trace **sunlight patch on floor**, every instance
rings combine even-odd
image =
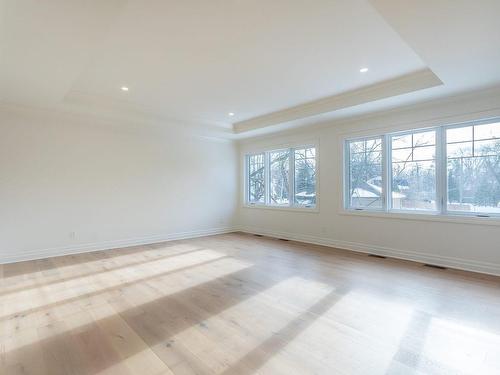
[[[332,287],[322,283],[308,280],[300,277],[293,277],[286,279],[198,324],[191,326],[172,337],[172,342],[186,342],[193,343],[188,349],[212,370],[216,373],[221,373],[277,333],[300,315],[304,313],[316,303],[328,294],[333,291]],[[290,298],[292,293],[301,298]],[[223,351],[218,347],[225,347]]]
[[[474,328],[458,322],[454,322],[438,318],[432,318],[426,337],[425,343],[422,352],[422,356],[431,360],[445,365],[450,368],[467,373],[471,373],[485,375],[498,375],[498,370],[500,367],[500,335],[491,333],[480,329]]]
[[[285,348],[291,355],[302,355],[307,354],[334,372],[336,368],[344,370],[349,369],[350,373],[375,375],[376,374],[385,374],[390,365],[397,350],[399,342],[404,335],[412,317],[413,307],[408,305],[377,298],[361,290],[353,290],[347,292],[341,299],[325,312]],[[388,327],[387,320],[392,321]],[[358,361],[356,357],[364,359]],[[269,366],[273,365],[271,360]]]
[[[92,323],[96,320],[101,320],[172,294],[180,292],[245,269],[253,265],[247,262],[220,256],[217,258],[210,258],[215,262],[201,265],[194,263],[192,267],[181,272],[150,279],[150,282],[157,281],[158,285],[162,285],[161,294],[146,283],[141,281],[127,285],[122,285],[119,289],[99,295],[94,296],[94,300],[83,299],[61,304],[32,313],[21,315],[13,319],[6,320],[0,323],[0,331],[4,337],[0,337],[1,342],[5,345],[7,351],[14,350],[41,340],[34,332],[40,327],[51,327],[53,334],[61,334],[55,328],[62,327],[63,332],[75,330]]]
[[[2,303],[5,305],[2,318],[13,314],[17,314],[49,304],[57,303],[67,299],[74,298],[91,293],[98,293],[100,290],[107,289],[126,283],[134,282],[142,278],[157,275],[186,267],[195,265],[202,262],[221,258],[226,255],[209,249],[205,249],[196,253],[196,255],[190,254],[180,255],[177,257],[159,260],[152,263],[142,264],[117,270],[112,270],[96,275],[92,275],[52,284],[45,286],[43,285],[36,289],[21,291],[2,297]]]
[[[27,272],[22,272],[16,275],[3,277],[2,284],[1,293],[9,293],[10,289],[28,288],[37,287],[44,283],[49,283],[61,279],[77,277],[108,268],[119,267],[125,266],[129,264],[133,265],[138,262],[153,260],[167,256],[181,255],[184,253],[190,253],[196,250],[202,250],[201,247],[188,244],[177,244],[179,245],[158,247],[147,250],[142,250],[135,252],[129,252],[131,248],[127,248],[118,250],[106,250],[106,256],[95,259],[102,252],[96,253],[86,253],[61,257],[51,258],[30,262],[31,267],[39,265],[35,270]],[[6,267],[28,267],[26,261],[11,265],[6,265]],[[124,252],[124,255],[115,254],[120,251]],[[46,263],[49,267],[47,269],[43,268]]]

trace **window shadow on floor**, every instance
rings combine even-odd
[[[48,326],[43,330],[54,333],[46,338],[11,350],[6,345],[3,366],[38,366],[34,369],[24,368],[27,373],[52,375],[70,373],[76,373],[84,375],[93,375],[150,347],[154,348],[156,355],[169,366],[175,366],[185,361],[187,352],[169,340],[174,335],[200,323],[204,329],[211,329],[203,325],[207,319],[264,291],[293,275],[284,273],[274,274],[265,269],[251,265],[246,268],[152,301],[77,327],[66,327],[63,322],[58,326]],[[122,332],[111,333],[103,327],[124,327]],[[202,362],[193,360],[188,363],[194,366],[203,366]],[[7,373],[14,372],[14,367],[7,367]],[[132,339],[137,333],[143,341]]]

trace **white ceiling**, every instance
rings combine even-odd
[[[319,100],[336,100],[355,93],[361,94],[371,87],[387,87],[386,83],[427,71],[435,73],[437,83],[401,90],[386,91],[343,107],[333,107],[295,117],[295,123],[308,124],[319,114],[324,118],[346,115],[353,115],[493,85],[500,84],[500,0],[314,0],[184,0],[180,1],[150,0],[0,0],[0,100],[8,103],[93,113],[140,113],[192,123],[230,128],[232,123],[251,122],[257,118]],[[260,128],[270,128],[287,119],[271,115],[275,122],[260,122]],[[369,67],[369,72],[363,75],[359,72],[360,67]],[[128,92],[120,91],[122,85],[131,88]],[[234,117],[228,117],[229,112],[237,113]]]

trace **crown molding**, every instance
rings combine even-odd
[[[424,69],[395,78],[339,94],[317,100],[272,113],[239,122],[233,124],[234,133],[238,134],[303,118],[317,115],[371,102],[374,101],[442,85],[443,83],[430,69]]]

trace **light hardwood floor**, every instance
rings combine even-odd
[[[416,263],[386,259],[310,245],[242,234],[224,235],[40,260],[0,266],[0,374],[94,375],[98,374],[139,375],[182,374],[447,374],[500,374],[500,278],[458,271],[430,269]]]

